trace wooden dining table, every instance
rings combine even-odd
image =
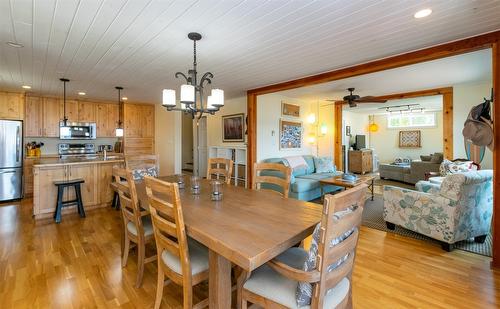
[[[231,185],[224,185],[223,192],[223,199],[219,201],[211,201],[211,186],[209,180],[201,180],[201,191],[199,195],[192,195],[190,188],[189,180],[186,176],[185,189],[180,189],[180,195],[186,231],[189,236],[206,246],[209,251],[209,302],[210,308],[231,308],[231,274],[232,262],[249,273],[274,258],[287,249],[298,243],[311,234],[315,226],[321,220],[322,206],[317,204],[283,197],[276,193],[263,190],[259,191]],[[144,181],[137,181],[136,185],[141,207],[148,209],[148,203]],[[175,182],[177,178],[173,176],[166,176],[159,179]]]

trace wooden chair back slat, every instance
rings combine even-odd
[[[145,155],[129,155],[125,156],[125,167],[130,170],[146,168],[155,167],[159,170],[159,156],[157,155],[143,154]]]
[[[262,184],[271,184],[279,186],[283,192],[274,191],[282,194],[286,198],[288,198],[289,191],[291,178],[291,168],[277,163],[254,163],[254,175],[252,185],[253,190],[262,190]],[[276,171],[280,172],[284,176],[282,178],[275,176],[265,175],[261,175],[261,171]],[[272,190],[271,188],[267,190]]]
[[[215,175],[216,177],[223,176],[226,183],[230,184],[231,179],[233,170],[233,160],[222,158],[209,158],[208,160],[207,173],[207,179],[211,179],[212,175]]]
[[[316,268],[320,273],[320,281],[314,285],[311,308],[323,308],[323,303],[326,292],[334,287],[344,278],[352,279],[352,271],[355,259],[355,252],[359,236],[359,227],[366,196],[367,184],[360,185],[335,195],[329,195],[325,196],[322,219],[321,220],[321,231],[320,240],[318,246],[318,252]],[[350,230],[354,231],[340,243],[330,248],[332,241]],[[345,261],[335,269],[328,271],[328,267],[348,255]],[[354,208],[353,212],[342,215],[339,219],[335,217],[334,214],[348,209]],[[350,297],[351,293],[350,291],[347,296]],[[349,287],[352,288],[352,281]]]
[[[183,280],[190,280],[191,272],[191,266],[188,251],[187,237],[184,222],[178,187],[177,183],[169,183],[146,175],[144,179],[146,186],[146,190],[149,202],[157,248],[158,257],[162,255],[163,250],[167,250],[173,254],[179,257],[182,266]],[[163,264],[163,267],[169,268],[160,258],[159,262]],[[186,284],[191,283],[185,281]]]
[[[113,176],[115,179],[115,186],[118,190],[118,191],[125,228],[129,221],[133,222],[136,227],[138,233],[137,237],[142,239],[144,236],[144,230],[141,217],[142,217],[135,182],[131,170],[117,167],[113,167]]]

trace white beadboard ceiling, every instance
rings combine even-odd
[[[160,102],[162,88],[181,85],[173,76],[176,71],[186,71],[192,64],[192,43],[185,37],[189,31],[199,31],[204,37],[198,44],[199,71],[209,70],[215,75],[214,86],[224,89],[228,98],[241,95],[248,89],[318,73],[429,46],[500,29],[500,1],[475,1],[461,0],[439,1],[319,0],[268,0],[198,0],[0,0],[0,89],[20,90],[21,85],[31,85],[33,93],[60,94],[62,86],[58,79],[64,77],[71,79],[68,92],[85,91],[90,99],[116,99],[115,85],[125,86],[124,95],[135,101]],[[432,7],[432,15],[423,19],[414,19],[413,14],[420,9]],[[23,44],[25,48],[17,49],[6,45],[9,40]]]
[[[322,101],[328,99],[340,100],[348,94],[347,88],[355,87],[354,93],[363,96],[375,96],[437,88],[470,83],[492,82],[492,59],[491,48],[478,51],[435,60],[383,71],[348,78],[331,82],[278,92],[288,97],[309,101]],[[487,92],[484,96],[488,96]]]

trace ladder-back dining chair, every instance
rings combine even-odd
[[[254,175],[252,183],[252,188],[255,190],[268,190],[279,193],[283,195],[283,197],[288,198],[290,186],[291,176],[291,168],[286,166],[282,164],[274,163],[254,163]]]
[[[207,179],[211,179],[211,176],[214,175],[218,178],[218,177],[223,176],[226,183],[230,185],[233,169],[233,160],[222,158],[209,158],[208,160],[207,173]]]
[[[129,155],[125,156],[125,165],[126,169],[128,169],[132,171],[135,180],[140,180],[146,175],[155,177],[159,177],[159,155],[154,155],[145,154],[143,155]]]
[[[159,308],[161,304],[165,279],[165,276],[175,283],[183,287],[183,309],[208,307],[208,298],[193,306],[193,286],[194,286],[208,279],[209,271],[208,249],[204,246],[187,236],[185,228],[178,186],[176,183],[169,183],[149,176],[145,176],[146,190],[148,196],[149,204],[153,225],[158,257],[158,274],[156,298],[154,308]]]
[[[252,272],[250,276],[244,273],[239,279],[238,297],[242,308],[247,309],[247,302],[257,304],[265,308],[297,308],[308,305],[311,309],[352,308],[352,273],[359,234],[359,227],[361,222],[367,187],[366,183],[356,187],[335,195],[326,195],[324,203],[322,217],[313,234],[313,238],[309,252],[301,248],[290,248],[276,258]]]
[[[154,242],[153,228],[149,211],[142,209],[139,204],[136,187],[131,170],[115,167],[113,169],[113,176],[115,179],[115,186],[119,194],[124,231],[122,263],[122,267],[126,266],[129,252],[131,248],[131,242],[136,244],[138,257],[137,268],[136,287],[141,287],[145,264],[156,260],[156,255],[145,257],[146,244]],[[126,182],[121,181],[121,179],[126,179]]]

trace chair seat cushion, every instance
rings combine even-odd
[[[144,231],[144,235],[147,236],[149,236],[153,234],[153,228],[150,216],[146,216],[142,217],[142,223]],[[127,225],[127,230],[134,235],[138,236],[137,232],[137,229],[134,223],[132,222],[128,222]]]
[[[191,271],[193,276],[204,271],[209,269],[208,249],[204,246],[198,242],[188,237],[188,247],[191,265]],[[168,251],[164,250],[161,255],[163,262],[171,269],[178,274],[182,275],[182,267],[179,258]]]
[[[307,309],[311,306],[298,306],[296,298],[297,281],[286,278],[266,265],[263,265],[253,272],[244,285],[244,289],[273,301],[289,308],[296,309]],[[341,280],[337,286],[327,292],[324,299],[324,304],[323,308],[334,308],[348,295],[350,282],[345,278]],[[294,268],[301,269],[308,255],[307,252],[300,248],[291,248],[276,258]]]

